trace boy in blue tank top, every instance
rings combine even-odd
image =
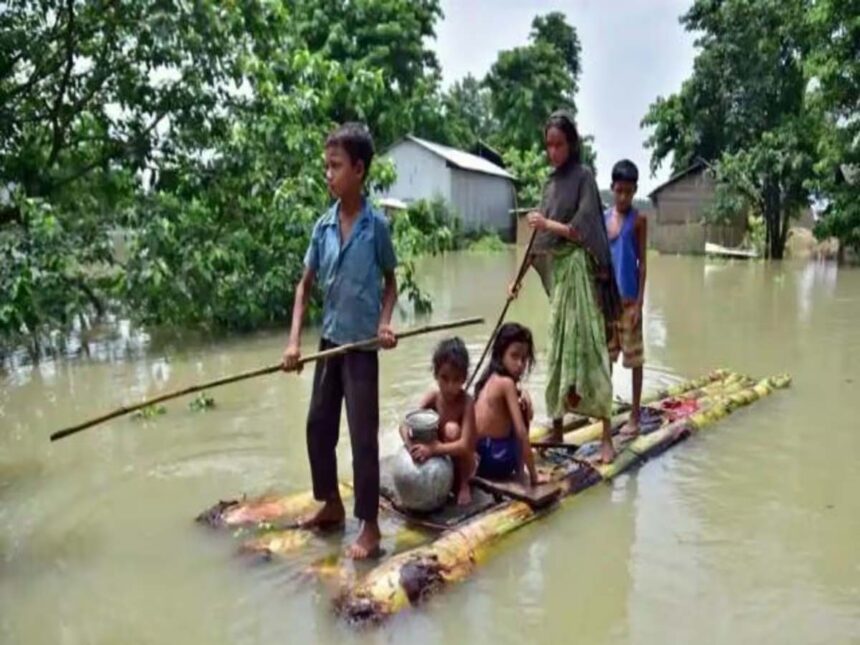
[[[617,360],[619,353],[623,353],[623,366],[632,370],[632,410],[628,424],[621,432],[626,435],[635,436],[639,431],[640,408],[644,359],[642,323],[646,273],[647,221],[632,205],[638,183],[638,170],[633,162],[625,159],[615,164],[613,168],[611,189],[614,197],[614,205],[605,212],[606,227],[610,243],[614,272],[622,301],[622,315],[615,325],[609,342],[610,358],[613,363]]]

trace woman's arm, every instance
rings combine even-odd
[[[546,218],[541,212],[534,211],[528,215],[529,226],[534,229],[539,230],[544,230],[572,242],[577,242],[581,239],[574,226]]]

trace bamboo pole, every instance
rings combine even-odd
[[[199,523],[206,524],[214,528],[237,528],[292,524],[301,517],[316,509],[319,503],[315,500],[311,490],[287,495],[267,494],[256,497],[221,501],[200,513],[195,519]],[[339,490],[342,499],[352,498],[352,487],[340,483]]]
[[[447,586],[463,579],[472,573],[481,560],[501,537],[534,520],[544,511],[535,511],[523,502],[510,502],[502,507],[492,510],[460,528],[445,534],[433,543],[399,554],[370,571],[361,581],[346,588],[336,601],[335,606],[339,614],[351,622],[364,624],[381,622],[400,611],[424,601]],[[715,393],[710,407],[667,426],[671,430],[685,425],[700,429],[719,420],[739,407],[749,404],[789,384],[788,376],[762,380],[754,385],[721,397]],[[635,463],[641,457],[631,450],[626,450],[619,455],[617,472],[606,472],[604,478],[614,476]]]
[[[724,370],[716,370],[707,375],[696,379],[684,381],[670,387],[659,390],[643,398],[641,404],[643,406],[672,397],[687,395],[699,390],[705,393],[721,387],[726,383],[747,380],[751,382],[749,378],[742,375]],[[564,430],[565,434],[565,442],[576,446],[599,439],[602,433],[602,422],[579,419],[577,423],[567,425]],[[539,442],[550,430],[544,426],[536,426],[530,430],[530,441]],[[630,409],[614,416],[611,421],[614,428],[619,423],[625,422],[629,418]]]
[[[505,319],[507,312],[524,277],[529,265],[529,259],[531,252],[538,230],[534,228],[527,244],[524,254],[514,281],[513,292],[508,294],[495,326],[473,371],[466,384],[464,389],[468,390],[479,372],[480,368],[488,353],[499,329],[502,325]]]
[[[103,415],[53,433],[49,438],[52,442],[72,435],[91,427],[112,419],[158,403],[201,391],[247,379],[282,371],[282,364],[276,364],[203,383],[154,397],[135,405],[121,406],[113,411]],[[309,355],[300,359],[298,369],[308,363],[341,355],[356,350],[374,348],[378,343],[377,337],[343,345]],[[479,316],[465,319],[443,323],[426,325],[404,331],[395,335],[398,340],[429,333],[483,323],[484,319]]]
[[[604,480],[610,480],[642,460],[658,455],[676,443],[685,439],[700,430],[715,423],[737,409],[750,404],[770,394],[775,390],[787,387],[790,383],[790,376],[782,375],[743,386],[735,385],[713,395],[700,399],[700,408],[690,415],[646,435],[638,437],[625,447],[613,463],[595,466]]]
[[[460,581],[471,575],[492,545],[504,536],[536,519],[539,515],[524,502],[513,501],[470,522],[461,528],[448,532],[432,543],[399,554],[383,562],[349,590],[335,600],[336,611],[350,622],[359,624],[376,623],[410,606],[419,604],[428,597],[446,586]]]

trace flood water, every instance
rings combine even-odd
[[[327,589],[301,575],[303,557],[262,563],[237,556],[231,536],[202,529],[191,518],[215,501],[244,493],[305,490],[309,485],[303,424],[311,387],[311,369],[298,376],[278,374],[212,390],[217,408],[194,413],[183,399],[167,404],[167,413],[147,422],[122,418],[52,445],[50,432],[146,396],[278,361],[286,335],[269,333],[225,341],[154,343],[132,356],[105,346],[94,358],[44,363],[0,375],[0,641],[8,644],[161,643],[214,644],[395,642],[548,643],[860,643],[860,270],[821,264],[729,263],[651,255],[646,306],[646,391],[720,366],[761,376],[790,372],[793,386],[745,409],[610,485],[597,486],[547,518],[512,534],[471,579],[376,630],[357,634],[334,617]],[[459,254],[425,260],[420,266],[422,283],[435,297],[434,321],[484,314],[489,325],[462,330],[472,353],[477,356],[495,320],[517,260],[513,251],[491,255]],[[397,447],[396,421],[430,382],[429,355],[439,335],[408,340],[381,358],[381,449],[384,454]],[[508,317],[532,326],[540,349],[545,346],[548,305],[533,274]],[[539,364],[529,383],[538,404],[542,401],[543,365]],[[341,472],[349,478],[349,443],[345,434],[338,449]],[[615,374],[617,394],[629,396],[629,371]],[[304,337],[306,352],[317,342],[309,330]]]

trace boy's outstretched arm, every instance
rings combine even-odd
[[[294,298],[291,326],[289,340],[282,359],[283,369],[287,371],[299,368],[301,330],[305,313],[315,278],[315,270],[306,267],[303,274],[297,285]]]

